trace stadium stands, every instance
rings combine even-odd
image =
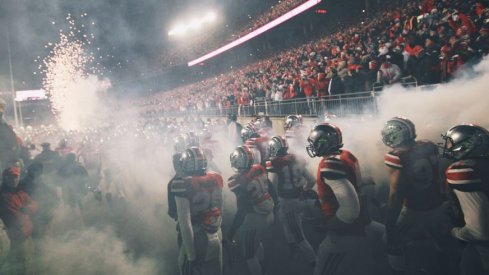
[[[442,1],[426,0],[424,1],[408,1],[405,6],[394,9],[386,9],[374,15],[366,22],[360,22],[319,39],[274,55],[258,62],[200,82],[184,86],[168,92],[163,92],[141,100],[140,104],[148,115],[190,111],[200,111],[211,108],[222,110],[226,108],[252,105],[262,100],[273,102],[302,98],[309,100],[359,92],[370,91],[377,86],[389,85],[409,80],[419,85],[432,84],[449,81],[464,64],[473,64],[489,51],[489,9],[479,1],[471,0]],[[164,104],[170,101],[174,104]]]

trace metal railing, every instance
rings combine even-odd
[[[240,116],[255,116],[259,115],[274,116],[283,116],[293,114],[315,117],[322,116],[326,114],[343,117],[344,116],[378,112],[378,104],[377,99],[383,87],[380,83],[378,86],[374,86],[374,91],[369,92],[353,93],[338,95],[334,95],[321,98],[311,97],[278,101],[266,100],[264,98],[255,100],[252,105],[234,106],[227,108],[205,108],[199,110],[195,109],[187,110],[184,112],[164,112],[149,114],[160,116],[185,116],[192,115],[212,117],[213,116],[226,116],[230,114],[234,114]],[[411,87],[421,91],[429,91],[438,85],[417,86],[417,81],[413,78],[408,79],[403,79],[400,84],[405,87]]]
[[[377,112],[377,101],[376,99],[377,93],[373,92],[363,92],[359,93],[344,94],[336,96],[330,96],[322,98],[317,98],[313,97],[276,101],[261,99],[256,100],[252,105],[234,106],[227,108],[211,108],[186,110],[185,112],[175,112],[153,113],[147,115],[178,116],[190,115],[207,116],[226,116],[230,114],[235,114],[239,116],[255,116],[259,115],[276,116],[282,116],[290,114],[296,114],[306,116],[315,116],[327,114],[332,115],[341,116],[365,113]]]

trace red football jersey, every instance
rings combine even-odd
[[[361,177],[358,160],[352,153],[346,150],[341,150],[341,154],[327,156],[323,157],[319,165],[317,173],[317,189],[323,215],[327,218],[333,217],[338,209],[339,205],[334,192],[324,179],[337,179],[346,178],[354,187],[357,192],[359,191],[359,185],[361,181]]]
[[[201,176],[192,176],[186,177],[181,181],[175,181],[171,188],[171,190],[175,196],[187,198],[190,203],[190,209],[192,220],[192,224],[200,224],[209,231],[215,231],[220,227],[222,220],[222,198],[223,180],[221,176],[214,172],[209,172]]]

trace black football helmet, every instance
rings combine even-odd
[[[309,144],[306,148],[307,152],[310,157],[320,157],[326,155],[333,154],[337,154],[343,146],[341,130],[335,125],[328,123],[323,123],[315,126],[310,133],[308,139]]]

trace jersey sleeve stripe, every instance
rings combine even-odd
[[[447,179],[447,182],[451,184],[465,184],[480,183],[482,182],[481,179],[471,179],[459,180],[451,179]]]
[[[400,157],[392,154],[391,153],[387,153],[385,156],[385,158],[389,158],[391,159],[400,161]]]
[[[449,173],[453,173],[468,172],[473,172],[475,171],[471,168],[463,168],[461,169],[450,169],[446,172]]]
[[[323,159],[323,163],[326,165],[335,164],[340,164],[340,165],[344,163],[340,160],[332,159],[325,159],[324,161]]]
[[[340,170],[328,168],[323,168],[319,170],[322,172],[330,172],[339,174],[344,175],[346,175],[346,172]]]
[[[388,166],[394,167],[397,168],[402,168],[403,166],[401,164],[392,162],[387,160],[385,160],[385,164]]]
[[[185,192],[188,190],[185,188],[172,188],[171,191],[174,192]]]
[[[390,153],[387,153],[384,157],[384,161],[387,166],[389,166],[397,168],[402,168],[403,166],[401,162],[401,159],[397,156]]]
[[[460,172],[456,172],[458,171],[450,172],[453,170],[448,170],[446,174],[446,176],[447,180],[456,180],[454,181],[461,180],[475,180],[479,178],[477,176],[472,169],[469,169],[473,171]]]
[[[233,185],[230,184],[229,186],[230,190],[233,190],[239,187],[241,185],[239,184],[231,184]]]

